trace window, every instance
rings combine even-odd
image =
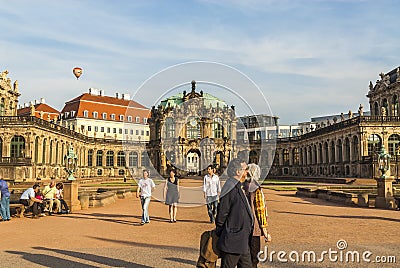
[[[108,151],[106,157],[106,166],[109,167],[113,167],[114,165],[114,152],[112,151]]]
[[[146,124],[147,124],[147,118],[143,118],[143,123]]]
[[[98,112],[93,112],[93,118],[97,119],[98,117]]]
[[[186,124],[187,138],[191,139],[195,139],[200,137],[200,123],[198,118],[194,117],[190,117],[189,116],[188,121]]]
[[[95,126],[94,129],[95,132],[98,132],[98,126]]]
[[[135,121],[136,119],[136,123],[140,123],[140,117],[136,117]]]
[[[101,132],[104,132],[104,127],[101,127]]]
[[[127,116],[128,122],[132,122],[132,116],[128,116],[128,118]]]
[[[175,127],[174,123],[173,118],[169,117],[167,117],[165,121],[165,138],[170,139],[168,138],[173,138],[175,135]]]
[[[119,134],[123,134],[123,132],[122,128],[119,128]]]
[[[139,135],[139,130],[136,130],[136,135]]]
[[[119,120],[122,121],[124,120],[124,115],[119,115]]]
[[[93,166],[93,150],[89,150],[88,153],[88,160],[87,158],[88,165],[89,167]]]
[[[76,112],[77,111],[71,111],[71,117],[74,117]]]
[[[213,119],[213,134],[214,138],[222,138],[223,136],[223,123],[221,118],[217,118]]]
[[[123,151],[119,151],[117,155],[117,166],[120,167],[124,167],[125,165],[125,155]]]
[[[10,156],[13,157],[24,157],[25,143],[25,139],[21,136],[14,136],[11,141],[11,148]],[[45,142],[43,148],[45,149]]]
[[[110,116],[111,120],[115,120],[115,114],[111,114]]]
[[[125,129],[124,132],[126,136],[128,133],[128,129]]]
[[[107,113],[102,113],[102,119],[107,119]]]
[[[69,114],[69,112],[67,112],[64,114],[65,118],[68,118]]]
[[[90,126],[88,126],[88,131],[92,131],[92,127]]]
[[[88,115],[89,113],[86,109],[83,113],[83,116],[86,118],[88,118]]]
[[[149,136],[149,131],[146,131],[146,136]]]
[[[134,132],[132,128],[130,131],[130,135],[133,135]]]
[[[117,133],[116,128],[113,128],[113,133],[116,134]]]
[[[379,135],[375,134],[371,134],[368,139],[368,155],[371,156],[378,153],[381,147],[381,139]]]
[[[107,133],[111,133],[111,131],[110,127],[107,127]]]
[[[141,166],[144,167],[148,167],[150,162],[149,163],[149,159],[148,155],[146,151],[144,151],[141,156]]]
[[[97,151],[96,158],[96,166],[102,166],[103,158],[103,152],[104,151],[101,150]]]
[[[135,152],[130,152],[129,155],[129,166],[132,167],[138,167],[138,154]]]
[[[141,130],[141,134],[143,137],[144,133],[144,130]]]

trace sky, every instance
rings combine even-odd
[[[52,107],[61,110],[66,102],[88,91],[90,87],[103,89],[106,95],[115,96],[115,92],[134,94],[150,77],[171,66],[194,61],[215,62],[232,68],[252,81],[262,93],[267,101],[262,100],[243,84],[234,85],[236,92],[248,92],[245,101],[254,107],[254,113],[270,113],[279,117],[281,125],[308,121],[312,117],[356,111],[360,103],[369,111],[367,95],[369,81],[375,82],[381,72],[387,73],[399,66],[399,21],[400,1],[392,0],[371,1],[351,0],[306,0],[302,1],[272,0],[256,0],[140,1],[121,0],[111,1],[94,0],[66,1],[10,1],[0,0],[0,22],[2,26],[0,42],[0,70],[8,70],[10,79],[19,81],[20,104],[42,98]],[[151,107],[165,89],[160,82],[158,90],[146,89],[147,99],[140,99],[141,104]],[[187,77],[188,91],[192,80],[206,80],[195,72],[189,72],[191,78]],[[78,66],[84,70],[79,81],[72,75],[72,68]]]

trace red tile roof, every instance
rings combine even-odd
[[[35,117],[40,118],[42,113],[43,117],[42,119],[48,120],[48,114],[50,114],[50,117],[53,121],[53,119],[58,117],[60,113],[59,111],[44,103],[40,103],[35,105],[34,104],[35,110]],[[30,114],[30,107],[26,107],[17,110],[17,115],[25,116],[29,116]]]
[[[74,110],[75,112],[74,116],[68,116],[68,119],[74,118],[89,118],[94,119],[93,112],[97,112],[98,114],[97,119],[103,119],[101,114],[106,113],[107,115],[107,120],[111,120],[111,114],[115,114],[115,121],[120,121],[119,118],[120,115],[124,115],[124,121],[127,122],[127,117],[132,115],[132,122],[136,123],[135,118],[140,116],[140,123],[143,123],[143,118],[148,118],[150,115],[150,110],[144,106],[134,101],[130,100],[126,100],[108,96],[103,96],[93,95],[88,93],[84,93],[78,97],[68,101],[61,112],[62,114],[69,113]],[[88,111],[88,116],[86,117],[84,115],[84,111]]]

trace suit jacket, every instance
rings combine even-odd
[[[216,233],[219,237],[218,242],[218,248],[222,251],[229,253],[242,254],[250,252],[250,243],[252,235],[254,218],[249,203],[241,188],[241,184],[237,179],[229,178],[225,183],[222,189],[220,201],[217,209],[218,213],[216,219]]]

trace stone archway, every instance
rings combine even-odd
[[[201,154],[199,150],[197,149],[191,149],[187,152],[186,159],[186,168],[189,176],[190,175],[196,175],[196,174],[200,175],[201,169],[200,171],[201,163]]]

